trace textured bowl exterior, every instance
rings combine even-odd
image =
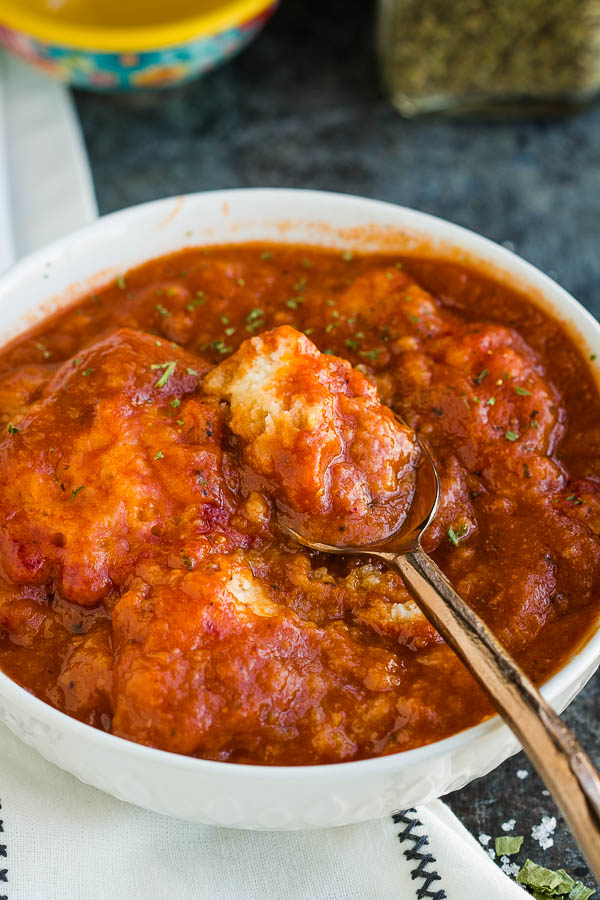
[[[244,48],[260,31],[274,10],[276,3],[266,1],[264,11],[250,19],[216,33],[195,38],[180,44],[136,52],[104,52],[79,48],[35,38],[15,29],[0,24],[0,44],[48,75],[77,87],[98,90],[131,90],[170,87],[196,78],[225,62]]]
[[[144,747],[95,730],[53,709],[0,673],[0,720],[41,755],[83,780],[121,799],[164,814],[209,824],[260,830],[284,830],[327,827],[359,822],[431,800],[487,773],[519,749],[515,737],[497,716],[438,743],[382,758],[328,766],[276,767],[235,765],[189,758]],[[447,222],[404,208],[348,196],[316,192],[267,189],[213,192],[157,201],[108,216],[30,256],[0,278],[0,341],[8,340],[39,319],[147,259],[190,245],[257,240],[275,240],[361,250],[387,249],[405,253],[431,252],[481,263],[509,282],[528,290],[577,334],[588,351],[600,355],[600,326],[577,302],[547,277],[505,249]],[[543,688],[544,696],[561,711],[582,688],[600,662],[600,635],[598,631]]]

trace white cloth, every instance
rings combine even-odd
[[[43,76],[9,54],[0,54],[0,91],[3,96],[4,120],[0,126],[0,271],[10,263],[2,249],[3,233],[2,223],[11,223],[12,243],[17,258],[93,220],[98,215],[90,172],[71,95],[59,84]]]
[[[524,900],[527,895],[496,866],[443,803],[434,802],[405,817],[423,824],[395,823],[392,818],[328,830],[280,833],[246,832],[185,823],[135,808],[85,785],[43,760],[36,752],[23,746],[10,732],[0,726],[0,792],[2,827],[0,846],[5,845],[6,858],[0,854],[0,873],[6,868],[7,883],[0,882],[0,894],[11,900],[226,900],[398,900],[433,898],[437,900]],[[428,863],[419,858],[429,854],[434,858]],[[427,873],[440,876],[428,882]],[[398,839],[406,832],[414,836]],[[428,841],[417,846],[424,835]]]
[[[99,792],[43,760],[0,725],[0,900],[238,900],[411,900],[523,900],[526,893],[506,877],[442,802],[434,802],[393,822],[392,818],[324,831],[281,833],[253,833],[188,824],[138,809]],[[18,256],[86,222],[97,213],[91,181],[70,97],[65,90],[11,59],[0,56],[0,92],[4,70],[4,121],[0,94],[0,270],[8,264],[14,248]],[[5,177],[7,158],[11,177]]]

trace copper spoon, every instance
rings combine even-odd
[[[600,881],[600,776],[574,736],[514,660],[499,643],[487,627],[454,590],[442,572],[421,547],[421,537],[436,516],[440,495],[440,482],[431,454],[421,440],[421,456],[417,471],[415,497],[408,515],[397,531],[380,543],[352,547],[313,542],[294,530],[284,518],[280,521],[282,529],[301,545],[324,553],[366,555],[381,560],[401,576],[408,590],[423,613],[457,654],[518,738],[527,754],[553,796],[596,877]]]

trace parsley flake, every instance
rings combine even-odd
[[[121,275],[116,279],[116,283],[118,287],[122,290],[126,290],[126,282],[125,277]]]
[[[475,376],[473,380],[477,384],[481,384],[482,382],[486,377],[489,373],[489,369],[483,369],[479,374]]]
[[[165,308],[162,304],[156,304],[155,307],[160,316],[166,317],[170,316],[170,314],[169,310]]]
[[[509,441],[513,442],[518,440],[519,436],[515,431],[509,430],[504,433],[505,438]]]
[[[89,368],[83,371],[82,375],[85,377],[86,377],[92,374],[95,370],[94,366]]]
[[[72,500],[83,490],[85,486],[81,485],[75,489],[72,489],[70,499]]]
[[[11,422],[9,422],[7,426],[7,430],[10,435],[15,434],[19,432],[19,429]]]
[[[375,349],[359,351],[359,355],[370,360],[371,361],[375,361],[379,355],[380,350],[376,348]]]
[[[525,838],[521,836],[503,835],[495,839],[495,852],[497,856],[508,856],[513,855],[519,852]]]
[[[160,449],[154,456],[154,460],[159,460],[164,458],[164,454]]]
[[[466,535],[468,531],[468,524],[463,524],[459,529],[455,531],[451,526],[447,532],[447,536],[450,543],[457,547],[459,545],[460,539]]]
[[[174,408],[178,408],[181,404],[181,399],[179,398],[175,398],[171,401],[170,405]]]
[[[518,386],[514,386],[515,393],[521,396],[531,396],[531,391],[522,387]]]
[[[168,362],[157,364],[153,364],[149,367],[153,370],[160,369],[164,369],[163,373],[155,383],[155,387],[163,387],[167,382],[173,373],[176,367],[176,361],[166,361]]]

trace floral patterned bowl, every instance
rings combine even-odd
[[[188,18],[164,24],[140,27],[109,28],[71,23],[31,9],[18,0],[6,0],[0,6],[0,44],[47,74],[78,87],[100,90],[146,89],[172,86],[190,80],[221,64],[241,50],[262,28],[276,7],[278,0],[233,0],[224,3],[216,9]]]

